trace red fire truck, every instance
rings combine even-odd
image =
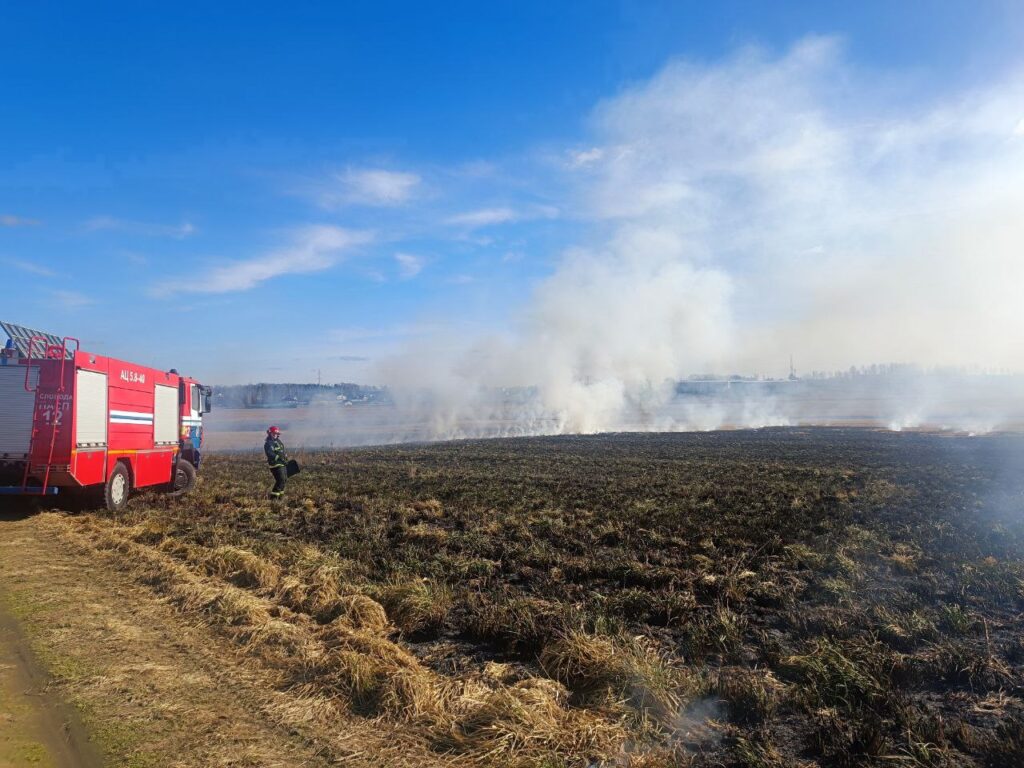
[[[193,488],[202,450],[202,416],[210,411],[211,389],[172,370],[162,371],[79,350],[77,339],[57,336],[6,323],[0,325],[10,338],[0,360],[0,495],[52,496],[58,493],[79,492],[115,511],[124,507],[133,489],[154,488],[178,495]]]

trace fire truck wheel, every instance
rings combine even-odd
[[[176,466],[175,474],[169,489],[169,495],[174,496],[180,496],[188,493],[194,488],[196,481],[196,471],[192,464],[188,461],[183,459],[179,459]]]
[[[124,464],[118,463],[112,472],[106,484],[104,498],[107,510],[118,511],[123,509],[127,504],[130,491],[130,475]]]

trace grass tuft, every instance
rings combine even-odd
[[[452,594],[449,588],[444,585],[425,579],[387,584],[379,590],[378,597],[392,623],[406,636],[416,636],[439,630],[452,607]]]
[[[570,631],[547,645],[540,656],[540,665],[548,675],[562,683],[585,702],[608,698],[623,699],[634,708],[651,714],[656,720],[665,721],[678,711],[686,679],[678,668],[674,667],[641,638],[611,637],[593,635],[578,631]]]

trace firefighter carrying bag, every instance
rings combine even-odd
[[[300,473],[301,469],[297,461],[293,459],[287,462],[286,467],[287,476],[290,477]]]

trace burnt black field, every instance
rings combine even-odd
[[[210,455],[197,492],[185,502],[141,495],[120,523],[158,530],[164,551],[241,547],[297,579],[309,578],[310,548],[331,561],[339,592],[365,594],[387,611],[389,637],[442,679],[461,680],[500,672],[505,685],[539,676],[565,686],[566,706],[618,723],[633,741],[637,765],[822,766],[891,765],[1022,766],[1024,757],[1024,439],[1013,435],[965,436],[852,429],[790,428],[706,433],[573,436],[458,442],[308,453],[281,506],[264,501],[270,475],[257,455]],[[436,749],[457,753],[474,734],[446,720],[445,735],[424,727]],[[588,756],[559,745],[535,765],[585,765]],[[322,625],[337,620],[339,608],[309,600],[298,605]],[[355,702],[352,710],[368,716],[396,717],[371,695]],[[535,752],[526,744],[502,753],[511,763]]]

